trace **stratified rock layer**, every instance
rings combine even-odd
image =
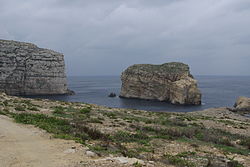
[[[121,90],[120,97],[131,98],[135,98],[151,100],[167,101],[173,104],[201,105],[201,95],[200,91],[197,87],[197,82],[190,73],[188,65],[181,63],[175,62],[167,63],[160,65],[140,64],[131,66],[125,70],[122,74],[121,78],[122,82],[122,86]]]
[[[245,112],[250,113],[250,98],[246,97],[239,97],[235,103],[233,110],[233,111],[240,112]]]
[[[10,95],[32,95],[55,94],[68,94],[67,86],[67,82],[65,72],[64,56],[57,52],[51,50],[39,48],[35,45],[30,43],[16,42],[17,41],[0,40],[0,91],[6,93]]]

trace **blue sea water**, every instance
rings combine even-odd
[[[144,100],[132,99],[125,99],[117,97],[115,98],[109,98],[108,95],[113,92],[119,95],[121,84],[119,76],[94,76],[90,77],[68,77],[68,83],[71,90],[75,91],[76,94],[71,96],[62,95],[58,96],[37,96],[35,97],[66,101],[75,102],[82,102],[101,105],[109,107],[126,108],[138,109],[145,110],[155,111],[178,112],[187,112],[201,110],[209,108],[218,107],[232,107],[238,96],[246,96],[250,97],[250,77],[246,76],[194,76],[198,81],[199,88],[201,89],[202,95],[202,106],[178,106],[170,104],[166,102],[148,101]]]

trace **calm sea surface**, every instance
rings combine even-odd
[[[147,110],[156,111],[169,111],[186,112],[200,110],[208,108],[216,107],[233,106],[235,101],[238,96],[250,96],[250,77],[244,76],[195,76],[199,83],[199,87],[201,90],[203,95],[202,100],[203,105],[199,106],[180,106],[172,105],[168,103],[133,99],[122,99],[118,97],[114,98],[109,98],[108,96],[111,92],[115,92],[118,96],[120,91],[121,83],[119,76],[104,76],[98,77],[68,77],[68,83],[71,90],[75,91],[76,95],[70,96],[36,96],[34,97],[74,102],[83,102],[101,105],[110,107],[127,108]]]

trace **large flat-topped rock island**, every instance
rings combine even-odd
[[[121,78],[122,82],[122,86],[121,90],[120,97],[131,98],[145,99],[150,100],[155,100],[171,102],[173,104],[196,105],[201,105],[201,93],[197,86],[197,82],[190,73],[189,66],[185,64],[177,62],[170,62],[172,63],[167,63],[160,65],[143,64],[139,64],[131,66],[125,70],[122,74]]]
[[[47,49],[38,48],[35,44],[14,41],[4,40],[0,40],[0,91],[6,93],[10,95],[37,95],[68,94],[67,81],[65,71],[65,67],[64,58],[63,54]]]

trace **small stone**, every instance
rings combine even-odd
[[[117,158],[113,158],[123,164],[127,164],[132,165],[136,163],[138,163],[142,165],[145,165],[144,161],[134,158],[120,157],[115,157]]]
[[[96,157],[97,156],[96,153],[95,153],[91,151],[86,151],[86,155],[89,157]]]
[[[74,149],[67,149],[69,150],[65,150],[64,153],[67,154],[75,153],[77,151]]]

